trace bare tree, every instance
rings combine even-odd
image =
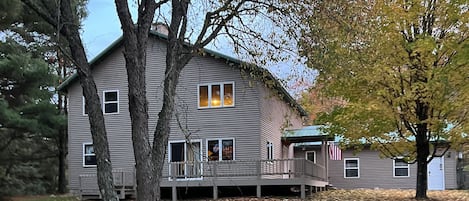
[[[267,37],[255,24],[255,18],[261,17],[274,25],[281,15],[291,13],[287,9],[286,3],[282,1],[246,0],[202,1],[195,4],[188,0],[163,0],[159,1],[149,0],[138,1],[138,18],[136,24],[132,19],[127,0],[115,0],[118,15],[122,25],[124,46],[124,54],[128,76],[129,98],[129,110],[131,119],[133,144],[136,164],[137,188],[137,200],[159,200],[161,192],[159,188],[170,129],[170,123],[173,117],[175,103],[176,89],[181,71],[194,56],[203,53],[203,48],[215,40],[219,35],[223,35],[234,44],[236,50],[243,50],[253,56],[258,56],[259,52],[253,50],[257,47],[251,41],[256,40],[264,44],[269,44],[275,50],[281,51],[284,41],[270,40],[275,37]],[[21,0],[33,9],[58,30],[68,41],[74,63],[77,68],[86,103],[97,160],[99,187],[104,200],[118,200],[113,188],[110,156],[103,116],[97,91],[78,31],[79,26],[70,0],[61,0],[59,12],[51,12],[43,5],[44,1],[34,2],[30,0]],[[163,94],[163,105],[158,117],[152,145],[150,141],[148,127],[148,101],[146,95],[145,73],[146,69],[146,45],[148,41],[150,28],[157,10],[161,13],[165,10],[165,5],[170,5],[170,14],[166,61],[166,65]],[[193,12],[203,16],[202,22],[191,24],[189,11],[196,6],[200,6]]]
[[[79,33],[80,26],[78,18],[77,6],[76,1],[70,0],[61,0],[57,6],[58,9],[52,9],[53,6],[45,3],[52,3],[44,1],[21,0],[22,2],[36,12],[48,23],[54,27],[57,27],[58,33],[64,36],[68,43],[69,52],[74,64],[77,68],[77,72],[79,77],[85,99],[86,109],[88,114],[94,148],[97,160],[97,173],[99,189],[104,200],[118,200],[117,194],[114,189],[113,182],[112,168],[106,130],[102,111],[100,101],[97,90],[85,52]]]
[[[199,2],[209,9],[205,14],[201,27],[195,28],[190,28],[189,11],[195,5],[188,0],[164,0],[156,2],[152,0],[142,0],[138,5],[138,17],[136,25],[132,20],[127,0],[115,0],[124,35],[124,53],[128,75],[129,93],[129,108],[132,124],[132,136],[136,163],[137,179],[137,200],[160,200],[160,194],[159,181],[160,183],[170,130],[170,123],[173,117],[177,85],[179,81],[180,73],[191,59],[196,55],[203,52],[203,48],[223,33],[236,45],[247,50],[248,46],[242,46],[243,42],[251,42],[253,38],[272,45],[270,41],[263,39],[261,33],[254,31],[253,27],[249,27],[244,18],[250,15],[263,15],[269,19],[276,14],[288,13],[281,9],[282,2],[273,1],[243,0],[232,0],[216,2]],[[148,102],[146,96],[145,69],[146,61],[146,45],[148,41],[148,34],[156,10],[161,9],[164,4],[170,4],[171,17],[169,21],[169,27],[163,95],[163,106],[158,115],[158,120],[154,135],[153,146],[150,145],[148,130]],[[190,37],[196,30],[200,30],[196,36]]]

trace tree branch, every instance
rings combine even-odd
[[[55,27],[59,26],[58,25],[58,22],[55,20],[53,16],[52,16],[47,12],[46,12],[39,6],[31,0],[21,0],[23,3],[33,10],[48,23],[52,26]]]

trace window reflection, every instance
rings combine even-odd
[[[212,93],[211,95],[212,97],[211,102],[211,106],[212,106],[216,107],[221,106],[220,96],[221,94],[220,89],[220,85],[212,85],[212,91],[211,89]]]
[[[233,84],[225,84],[224,87],[224,106],[233,106]]]
[[[199,107],[208,107],[208,86],[200,86],[199,89]]]

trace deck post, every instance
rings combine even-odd
[[[329,154],[328,143],[325,139],[323,142],[324,152],[323,156],[325,156],[324,158],[325,162],[324,160],[325,167],[324,172],[325,170],[325,175],[324,177],[326,178],[324,178],[326,182],[329,182],[329,156],[330,158]]]
[[[216,180],[217,180],[217,162],[214,162],[213,165],[213,172],[214,170],[213,177],[213,198],[214,200],[218,199],[218,188]]]
[[[79,181],[79,194],[80,200],[83,200],[83,191],[82,188],[83,190],[82,185],[82,180],[81,176],[78,177]]]
[[[175,184],[173,184],[172,187],[172,201],[177,201],[177,188]]]
[[[257,176],[256,189],[256,196],[257,198],[261,198],[262,194],[261,190],[261,186],[260,183],[262,178],[261,177],[261,161],[256,161],[256,172]]]
[[[256,187],[256,196],[257,198],[261,198],[262,196],[261,187],[262,186],[258,183]]]
[[[179,166],[172,164],[170,164],[171,175],[170,173],[171,182],[172,186],[171,185],[172,193],[172,201],[177,201],[177,192],[176,181],[177,175],[176,177],[177,171],[177,167]]]
[[[300,192],[301,196],[301,199],[305,199],[306,197],[305,192],[306,190],[305,185],[303,182],[300,187],[301,194]]]
[[[213,187],[213,199],[216,200],[218,199],[218,188],[215,184]]]

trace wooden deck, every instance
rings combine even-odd
[[[261,186],[279,186],[283,185],[294,186],[299,186],[302,198],[306,197],[306,191],[317,191],[318,188],[323,189],[328,185],[325,167],[316,164],[311,161],[304,159],[278,159],[276,160],[253,160],[219,161],[211,161],[173,162],[165,164],[169,166],[168,173],[165,174],[161,182],[161,187],[171,187],[173,200],[176,200],[177,187],[213,187],[213,198],[218,199],[217,188],[221,186],[257,186],[257,196],[261,198]],[[122,198],[130,195],[134,195],[136,186],[134,170],[125,170],[117,169],[113,171],[114,173],[114,180],[117,190]],[[80,192],[82,196],[90,195],[97,192],[96,175],[80,175]],[[90,185],[91,182],[96,185]]]

